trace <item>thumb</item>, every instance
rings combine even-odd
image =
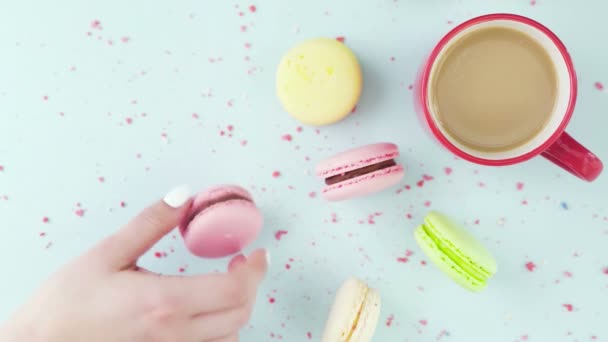
[[[173,229],[178,226],[189,210],[192,202],[190,188],[186,186],[181,186],[172,190],[166,195],[162,201],[159,201],[145,209],[125,226],[118,231],[101,242],[97,247],[98,252],[102,254],[102,259],[113,268],[123,269],[134,265],[138,258],[145,253],[157,242]]]

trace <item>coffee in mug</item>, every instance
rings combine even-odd
[[[556,68],[546,49],[536,40],[525,33],[508,27],[495,27],[482,28],[469,32],[451,45],[437,63],[431,78],[431,93],[430,104],[435,112],[439,123],[447,134],[469,149],[486,152],[494,152],[511,150],[525,144],[541,132],[549,121],[556,104],[558,88],[558,80]]]

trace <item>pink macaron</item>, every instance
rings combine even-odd
[[[326,186],[322,191],[322,197],[330,201],[340,201],[368,195],[380,191],[396,184],[404,177],[404,170],[402,166],[396,163],[395,159],[400,155],[397,145],[390,143],[376,143],[341,153],[319,163],[316,169],[317,176],[324,179]]]
[[[256,206],[250,193],[241,187],[234,185],[225,185],[212,188],[202,192],[195,196],[191,209],[179,228],[185,242],[186,247],[195,255],[207,258],[219,258],[234,254],[240,251],[254,240],[260,233],[263,223],[262,214]]]

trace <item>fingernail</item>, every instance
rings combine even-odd
[[[187,202],[191,196],[191,192],[190,187],[186,185],[182,185],[173,189],[166,194],[163,200],[166,204],[173,208],[179,208]]]
[[[247,260],[245,256],[241,254],[237,255],[238,256],[233,257],[228,266],[229,271],[233,271],[239,266],[245,263],[246,263]]]
[[[266,262],[269,267],[271,264],[271,256],[269,250],[266,250],[265,253]]]

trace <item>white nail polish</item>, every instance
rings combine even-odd
[[[166,204],[173,208],[179,208],[187,202],[191,196],[191,192],[190,187],[186,185],[182,185],[173,189],[166,194],[163,200]]]
[[[269,266],[271,265],[271,256],[269,251],[267,249],[265,252],[265,256],[268,267]]]

